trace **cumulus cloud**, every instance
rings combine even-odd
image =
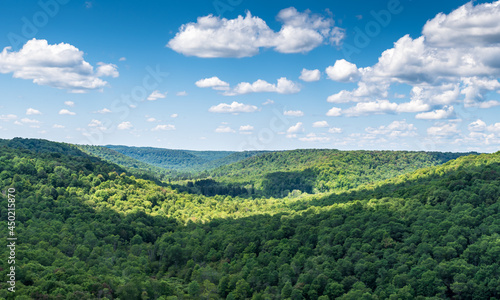
[[[132,128],[133,126],[130,121],[125,121],[118,124],[117,128],[120,130],[127,130]]]
[[[383,83],[376,84],[372,83],[359,82],[357,88],[352,91],[343,90],[339,92],[328,97],[326,101],[333,103],[361,102],[372,101],[374,97],[384,98],[387,97],[387,91],[388,85]]]
[[[219,77],[213,76],[215,77],[201,79],[196,82],[195,83],[196,86],[202,88],[212,88],[216,90],[225,90],[229,89],[229,83],[223,81],[218,78]]]
[[[326,114],[328,116],[337,117],[335,116],[340,116],[342,112],[342,109],[337,107],[334,107],[330,109]]]
[[[344,90],[328,97],[328,101],[335,103],[358,102],[374,102],[378,99],[387,99],[387,92],[393,84],[405,84],[412,87],[412,101],[398,107],[397,112],[426,112],[438,106],[448,106],[458,103],[463,103],[465,107],[489,108],[500,104],[497,100],[488,99],[488,93],[500,91],[500,84],[497,79],[500,75],[500,23],[496,21],[500,18],[500,1],[478,4],[471,1],[448,14],[440,13],[426,23],[422,31],[422,36],[415,38],[405,35],[395,42],[393,47],[383,51],[375,65],[358,69],[354,64],[340,60],[326,71],[331,79],[341,81],[358,81],[358,87],[352,91]],[[365,94],[363,90],[371,92]]]
[[[294,125],[288,128],[287,133],[290,134],[301,132],[305,131],[304,130],[303,123],[301,122],[299,122]]]
[[[105,114],[113,112],[107,108],[103,108],[103,109],[97,111],[94,113]]]
[[[331,128],[329,128],[328,132],[331,133],[335,134],[340,133],[342,133],[343,130],[341,128],[333,127]]]
[[[472,47],[479,45],[498,43],[500,35],[500,24],[497,19],[500,14],[500,1],[490,3],[486,3],[474,6],[474,2],[470,2],[453,11],[448,15],[440,13],[426,23],[423,29],[423,33],[426,37],[429,44],[438,47],[454,47],[458,45],[462,47]]]
[[[329,125],[327,121],[318,121],[313,123],[313,127],[318,128],[322,128],[329,127]]]
[[[178,116],[178,114],[174,113],[175,114],[171,114],[170,117],[173,118],[177,118]]]
[[[224,95],[231,96],[251,93],[268,92],[273,92],[281,94],[289,94],[298,93],[300,90],[300,86],[285,77],[282,77],[277,80],[277,84],[271,84],[264,80],[259,79],[252,83],[242,82],[232,89],[225,92]]]
[[[85,92],[89,90],[100,89],[107,85],[107,82],[99,78],[105,76],[117,77],[119,74],[115,65],[102,63],[98,63],[97,71],[88,63],[83,59],[84,53],[77,48],[67,43],[63,43],[51,45],[45,40],[31,39],[18,51],[12,51],[11,47],[4,48],[0,55],[0,73],[12,73],[14,78],[28,79],[39,85],[44,85],[67,90],[78,93]]]
[[[235,130],[228,126],[222,125],[219,126],[219,127],[215,129],[215,132],[218,133],[235,133]]]
[[[73,107],[75,106],[75,103],[72,101],[65,101],[64,104],[68,106]]]
[[[37,124],[41,122],[35,119],[24,118],[20,120],[21,123],[30,124]]]
[[[38,110],[32,108],[28,108],[26,112],[26,115],[41,115],[42,113]]]
[[[117,70],[117,66],[113,64],[108,64],[101,62],[100,62],[96,64],[100,67],[97,68],[96,76],[100,77],[102,76],[106,76],[115,78],[119,76],[119,72]]]
[[[240,126],[239,130],[242,131],[250,131],[254,130],[254,127],[250,125],[244,125]]]
[[[167,92],[163,93],[162,93],[157,90],[154,90],[147,98],[147,100],[152,101],[154,101],[160,99],[166,98]]]
[[[442,137],[455,135],[459,133],[458,124],[453,122],[448,122],[450,123],[444,123],[436,125],[437,126],[429,127],[427,130],[428,135]]]
[[[0,120],[5,121],[9,121],[17,119],[17,115],[12,114],[9,114],[5,115],[0,115]]]
[[[470,123],[468,126],[469,131],[482,131],[486,130],[487,126],[485,122],[479,119],[475,121]]]
[[[158,125],[152,129],[150,130],[155,131],[169,131],[174,130],[177,128],[173,125],[169,124],[161,124],[163,125]]]
[[[75,115],[77,114],[66,109],[61,109],[59,112],[60,115]]]
[[[440,109],[428,112],[422,113],[420,113],[416,115],[416,119],[433,119],[431,120],[444,119],[449,118],[455,116],[454,110],[453,106],[446,107],[446,106],[442,109]]]
[[[360,72],[355,64],[349,62],[344,59],[336,61],[334,65],[326,68],[326,72],[328,76],[331,80],[343,82],[349,82],[357,80],[361,73]]]
[[[397,110],[398,104],[390,102],[387,100],[375,100],[377,101],[365,102],[357,103],[357,105],[353,107],[346,109],[343,113],[348,116],[359,116],[369,114],[382,114],[390,112],[393,112]]]
[[[414,136],[418,134],[416,132],[417,128],[413,124],[409,124],[404,120],[399,121],[397,120],[386,126],[383,125],[377,128],[369,127],[364,130],[370,134],[379,135],[386,135],[392,137],[399,137]]]
[[[284,114],[286,116],[299,117],[304,116],[304,113],[302,111],[298,110],[287,110],[289,111],[284,111],[283,115]]]
[[[331,139],[330,137],[322,136],[318,136],[318,135],[314,133],[310,133],[303,137],[299,138],[300,141],[309,142],[322,142],[322,143],[330,141]]]
[[[241,113],[249,113],[254,112],[258,110],[258,107],[253,105],[249,105],[241,103],[235,101],[230,104],[222,103],[221,103],[215,106],[213,106],[209,108],[209,112],[216,113],[234,113],[232,114]]]
[[[98,127],[103,125],[101,121],[94,119],[88,124],[88,127]]]
[[[318,69],[310,70],[303,68],[301,72],[301,74],[299,78],[300,79],[307,82],[311,82],[320,80],[321,74],[319,70]]]
[[[101,121],[94,119],[88,124],[88,127],[95,128],[101,131],[105,131],[106,129],[106,128]]]
[[[177,52],[187,56],[194,56],[207,58],[220,57],[235,57],[239,58],[253,56],[259,53],[260,48],[273,48],[276,52],[287,53],[305,53],[325,43],[339,45],[344,37],[344,31],[340,28],[334,26],[334,20],[313,13],[309,11],[299,12],[294,8],[290,7],[279,12],[277,19],[283,24],[279,32],[273,31],[261,18],[254,16],[249,12],[244,17],[240,15],[234,19],[228,19],[210,15],[198,18],[196,22],[187,23],[180,27],[174,38],[170,40],[166,46]]]
[[[176,96],[186,96],[189,94],[185,91],[180,91],[176,93]]]

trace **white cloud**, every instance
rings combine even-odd
[[[270,99],[267,99],[266,101],[261,104],[264,105],[269,105],[274,104],[274,101]]]
[[[342,109],[340,108],[334,107],[330,109],[326,114],[326,116],[330,116],[334,117],[339,116],[341,115]]]
[[[174,113],[175,114],[171,114],[170,117],[173,118],[177,118],[178,116],[178,114]]]
[[[119,58],[119,61],[126,61],[127,60],[126,57],[123,57]]]
[[[145,121],[149,122],[153,122],[157,121],[154,117],[150,117]]]
[[[253,16],[248,11],[245,17],[241,16],[230,20],[211,15],[197,18],[197,22],[193,22],[182,25],[174,38],[168,42],[167,47],[186,56],[195,56],[208,58],[213,57],[248,57],[258,54],[260,48],[272,48],[276,51],[283,53],[303,53],[308,52],[324,43],[339,45],[344,36],[344,30],[334,26],[334,20],[313,14],[308,11],[298,12],[295,8],[291,7],[279,12],[277,19],[283,24],[280,31],[276,32],[269,28],[265,21],[258,17]]]
[[[4,121],[8,121],[17,119],[17,116],[13,114],[9,114],[5,115],[0,115],[0,120]]]
[[[490,101],[486,101],[478,103],[470,104],[469,107],[477,107],[485,109],[491,108],[500,105],[500,101],[492,100],[488,100]]]
[[[318,121],[313,123],[313,127],[320,128],[330,127],[329,126],[329,125],[327,121]]]
[[[283,115],[288,116],[299,117],[304,116],[304,113],[303,112],[299,110],[293,111],[294,110],[290,110],[288,111],[284,111]]]
[[[444,119],[449,118],[455,115],[453,106],[446,107],[446,106],[442,109],[440,109],[428,112],[422,113],[420,113],[416,115],[416,119],[433,119],[431,120]]]
[[[301,72],[301,74],[299,78],[300,79],[307,82],[311,82],[320,80],[321,74],[319,70],[318,69],[310,70],[303,68]]]
[[[103,109],[96,111],[96,113],[103,114],[111,113],[112,111],[106,108],[103,108]]]
[[[471,77],[469,78],[464,78],[463,82],[465,86],[462,90],[461,93],[465,95],[464,103],[466,107],[480,106],[484,101],[484,96],[487,92],[500,89],[500,82],[497,81],[499,80],[486,78]]]
[[[206,78],[199,80],[195,83],[196,86],[202,88],[212,88],[216,90],[225,90],[229,89],[229,83],[226,82],[219,79],[218,77],[214,76],[215,77]]]
[[[186,96],[189,94],[185,91],[180,91],[176,93],[176,96]]]
[[[383,125],[377,128],[369,127],[364,130],[370,134],[379,135],[386,135],[392,137],[399,137],[414,136],[418,134],[416,132],[417,128],[413,124],[409,124],[404,120],[399,121],[397,120],[386,126]]]
[[[26,112],[26,115],[41,115],[42,113],[38,110],[32,108],[28,108]]]
[[[254,112],[258,110],[258,106],[249,105],[241,103],[235,102],[230,103],[232,104],[221,103],[215,106],[213,106],[209,108],[209,112],[216,113],[249,113]]]
[[[290,134],[301,132],[305,131],[304,130],[303,123],[301,122],[299,122],[294,125],[288,128],[287,133]]]
[[[330,141],[331,139],[330,137],[320,136],[319,136],[314,133],[310,133],[303,137],[299,138],[300,141],[309,142],[322,142],[322,143]]]
[[[492,125],[489,125],[487,128],[488,131],[493,132],[500,133],[500,123],[496,123]]]
[[[152,101],[154,101],[160,99],[166,98],[167,92],[163,93],[162,93],[157,90],[154,90],[147,98],[147,100]]]
[[[105,131],[106,129],[106,128],[101,121],[94,119],[92,119],[88,126],[89,127],[97,129],[101,131]]]
[[[422,31],[425,36],[428,43],[434,46],[443,48],[460,46],[461,47],[473,47],[480,45],[498,43],[500,35],[500,24],[497,19],[500,14],[500,1],[490,3],[485,3],[474,6],[474,2],[470,2],[453,11],[448,15],[440,13],[426,23]]]
[[[343,90],[339,92],[328,97],[326,101],[333,103],[361,102],[373,101],[373,99],[378,97],[383,98],[387,97],[387,91],[388,85],[381,83],[373,84],[375,83],[358,82],[358,87],[352,91]]]
[[[133,126],[130,121],[125,121],[118,124],[117,128],[120,130],[127,130],[132,128]]]
[[[388,100],[375,100],[377,101],[357,103],[357,105],[344,110],[344,114],[348,116],[359,116],[369,114],[381,114],[389,112],[393,112],[397,110],[398,104],[389,102]]]
[[[240,126],[239,130],[242,131],[250,131],[254,130],[254,127],[250,125],[244,125]]]
[[[331,80],[343,82],[349,82],[356,81],[361,74],[356,65],[345,60],[346,59],[342,59],[336,61],[334,65],[326,68],[326,72],[328,76]]]
[[[412,87],[412,100],[408,105],[398,107],[398,112],[424,112],[437,105],[450,105],[461,102],[467,107],[489,108],[500,105],[499,101],[488,99],[488,93],[500,90],[500,84],[497,79],[500,75],[500,23],[496,22],[500,17],[500,0],[492,3],[477,4],[471,1],[448,14],[440,13],[425,24],[421,36],[414,39],[407,34],[395,42],[393,47],[384,51],[375,65],[355,70],[355,66],[344,63],[347,75],[341,77],[341,72],[333,72],[334,78],[346,81],[354,79],[349,74],[359,74],[358,88],[352,91],[341,91],[329,97],[328,101],[336,103],[355,102],[373,102],[377,99],[386,99],[384,95],[393,84],[406,84]],[[360,92],[361,84],[374,91],[368,94]],[[460,99],[460,95],[464,95],[464,99]]]
[[[66,127],[63,125],[57,124],[55,124],[51,127],[57,129],[62,129]]]
[[[57,88],[63,89],[67,89],[73,92],[83,92],[95,89],[100,89],[106,86],[107,82],[101,79],[102,76],[118,76],[118,72],[114,69],[113,65],[103,64],[98,67],[96,73],[92,66],[83,59],[84,53],[77,48],[69,44],[63,43],[51,45],[45,40],[31,39],[18,51],[12,51],[11,47],[4,48],[0,55],[0,73],[12,73],[14,78],[28,79],[39,85],[46,85]]]
[[[88,127],[99,127],[103,125],[101,121],[94,119],[88,124]]]
[[[218,133],[233,133],[236,131],[234,130],[228,126],[220,125],[219,127],[215,129],[215,132]]]
[[[20,120],[22,124],[23,123],[26,124],[26,123],[31,124],[37,124],[41,122],[39,121],[34,119],[24,118]]]
[[[331,128],[329,128],[328,132],[331,133],[335,134],[340,133],[342,133],[343,130],[341,128],[333,127]]]
[[[251,93],[266,92],[273,92],[281,94],[289,94],[298,93],[300,90],[300,86],[285,77],[282,77],[277,80],[277,84],[271,84],[264,80],[259,79],[253,83],[243,82],[240,83],[235,87],[231,90],[226,91],[223,95],[231,96]]]
[[[459,131],[457,123],[443,123],[445,124],[440,124],[436,126],[430,127],[427,130],[428,135],[435,136],[442,136],[440,137],[455,135],[459,133]]]
[[[486,126],[487,127],[485,122],[479,119],[469,124],[468,127],[469,131],[475,131],[473,132],[482,131],[486,130]]]
[[[64,104],[68,106],[73,107],[75,106],[75,103],[72,101],[65,101]]]
[[[59,112],[60,115],[75,115],[77,114],[66,109],[61,109]]]
[[[154,131],[161,131],[159,130],[166,131],[174,130],[177,128],[173,125],[169,124],[164,124],[162,125],[158,125],[151,130]]]
[[[109,64],[101,62],[99,62],[96,64],[100,67],[97,68],[96,76],[100,77],[103,76],[111,77],[115,78],[119,76],[119,73],[117,69],[118,68],[117,66],[113,64]]]

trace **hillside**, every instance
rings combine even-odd
[[[130,157],[111,149],[106,147],[86,145],[76,145],[78,149],[88,154],[102,159],[108,162],[116,164],[123,167],[127,169],[131,172],[137,171],[146,173],[156,177],[160,180],[168,180],[169,178],[173,178],[181,176],[185,177],[189,173],[182,173],[162,168],[149,164],[143,162]]]
[[[13,141],[0,140],[0,184],[3,190],[15,188],[16,210],[16,233],[20,241],[16,249],[16,299],[367,299],[495,299],[500,297],[497,260],[500,254],[500,153],[464,156],[439,166],[432,166],[381,181],[360,184],[356,188],[317,195],[302,195],[279,199],[271,198],[254,199],[224,196],[209,197],[178,192],[174,189],[132,176],[121,167],[86,154],[71,145],[26,139]],[[1,196],[0,215],[6,220],[8,192]],[[13,299],[14,295],[6,290],[7,282],[0,284],[0,298]],[[4,259],[0,263],[0,275],[6,278],[8,264]],[[0,253],[5,258],[9,249],[2,246]],[[360,161],[370,162],[367,156]],[[1,236],[7,233],[4,225]]]
[[[265,152],[263,151],[247,151],[243,152],[223,151],[202,151],[180,150],[146,147],[134,147],[107,145],[106,147],[120,153],[139,161],[158,167],[170,170],[180,171],[199,172],[215,168],[223,165],[233,163]]]
[[[409,152],[405,151],[346,151],[319,149],[306,149],[300,150],[273,152],[253,157],[233,164],[222,166],[209,172],[214,180],[221,182],[237,182],[243,185],[253,184],[256,190],[267,196],[283,197],[294,190],[309,193],[314,193],[343,190],[347,190],[369,182],[375,182],[413,171],[421,168],[443,164],[448,161],[470,153]]]

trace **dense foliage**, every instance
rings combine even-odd
[[[14,141],[0,141],[0,184],[3,190],[13,186],[16,190],[16,230],[19,240],[16,257],[17,282],[15,295],[7,292],[5,280],[0,283],[0,298],[15,299],[324,299],[495,299],[500,298],[500,264],[500,153],[468,156],[382,181],[368,181],[353,189],[310,195],[295,192],[284,198],[260,198],[220,196],[209,197],[179,192],[173,187],[133,176],[120,167],[88,155],[69,145],[44,141],[18,139]],[[7,199],[2,194],[0,210],[2,220],[6,219]],[[3,259],[0,263],[0,276],[6,278],[8,264]],[[395,169],[379,161],[375,162],[380,168]],[[6,258],[7,248],[1,247],[0,254]],[[370,155],[358,159],[369,163]],[[6,225],[0,231],[6,237]]]
[[[460,153],[417,152],[397,151],[359,151],[315,150],[310,149],[268,153],[236,163],[219,167],[210,173],[217,181],[226,182],[238,182],[242,184],[253,184],[256,190],[263,195],[269,196],[282,197],[295,190],[308,193],[313,193],[343,190],[347,190],[368,182],[373,182],[386,179],[422,168],[441,164],[466,154]]]
[[[179,171],[200,171],[212,169],[223,165],[233,163],[263,153],[263,151],[247,151],[243,152],[223,151],[203,151],[177,150],[157,148],[147,147],[132,147],[108,145],[107,148],[111,149],[137,160],[148,164],[162,168]]]

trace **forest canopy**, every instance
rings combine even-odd
[[[123,167],[82,151],[75,145],[28,139],[0,140],[0,181],[3,191],[13,187],[16,191],[16,233],[20,241],[16,250],[16,293],[7,292],[5,280],[0,283],[0,298],[11,299],[343,299],[494,299],[500,298],[500,214],[500,153],[474,155],[416,152],[348,152],[333,150],[304,150],[264,153],[208,171],[208,178],[228,185],[253,184],[254,194],[208,196],[185,189],[176,182],[161,181],[153,174],[136,174],[125,157]],[[284,180],[287,185],[308,183],[313,190],[291,189],[287,195],[265,190],[267,183],[271,188]],[[0,195],[0,213],[3,221],[7,215],[7,195]],[[0,275],[6,279],[9,266],[4,258],[0,263]],[[1,246],[2,257],[7,257],[8,248]],[[1,226],[2,236],[7,237],[7,226]],[[156,172],[144,165],[144,172]],[[322,185],[329,188],[315,191]]]

